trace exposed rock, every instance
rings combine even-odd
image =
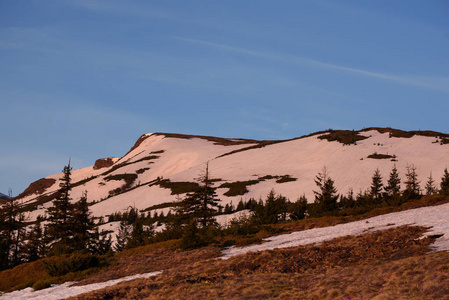
[[[44,193],[44,191],[52,186],[56,181],[55,179],[49,178],[42,178],[30,184],[28,188],[16,198],[21,198],[34,194],[40,194]]]
[[[96,160],[95,165],[94,163],[93,169],[96,170],[109,167],[113,165],[114,164],[114,160],[111,158],[104,158]]]

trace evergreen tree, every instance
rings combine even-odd
[[[343,209],[352,209],[355,205],[356,202],[354,198],[354,193],[352,188],[350,188],[348,192],[347,196],[341,196],[340,199],[340,204]]]
[[[337,208],[337,201],[339,197],[336,189],[334,185],[334,181],[330,178],[326,168],[324,167],[322,171],[316,177],[315,182],[319,189],[319,191],[314,191],[315,197],[315,203],[318,207],[319,211],[324,214],[328,214],[334,212]]]
[[[435,182],[432,176],[432,173],[430,173],[430,176],[429,176],[425,187],[426,195],[431,195],[437,193],[438,191],[435,185]]]
[[[300,220],[305,218],[307,209],[307,199],[304,194],[295,202],[291,204],[290,214],[290,218],[293,220]]]
[[[153,232],[150,227],[150,229],[144,229],[143,225],[142,220],[141,218],[137,218],[132,225],[132,229],[130,234],[128,235],[125,249],[135,248],[136,247],[145,245],[149,243],[149,239],[153,234]]]
[[[378,168],[377,168],[374,173],[373,178],[372,176],[371,190],[371,194],[377,204],[379,204],[381,200],[381,193],[383,188],[382,177]]]
[[[118,232],[116,236],[116,243],[113,248],[114,248],[115,251],[118,252],[125,250],[129,233],[129,229],[128,226],[129,226],[125,220],[121,220],[123,221],[120,221],[120,226]]]
[[[75,203],[73,209],[72,222],[73,244],[73,250],[83,250],[87,248],[91,242],[92,237],[93,239],[92,231],[94,227],[94,223],[90,213],[87,201],[87,191],[85,191],[79,201]]]
[[[187,196],[181,201],[180,206],[177,211],[189,219],[194,218],[204,227],[210,224],[215,222],[214,217],[215,214],[219,205],[220,200],[216,198],[215,188],[213,188],[210,178],[208,162],[204,173],[198,180],[200,184],[199,188],[195,192],[187,194]]]
[[[19,206],[18,201],[12,197],[12,191],[9,189],[9,198],[0,211],[0,269],[10,268],[22,263],[24,259],[23,254],[24,243],[26,231],[25,230],[25,217]]]
[[[96,227],[92,233],[92,237],[88,246],[91,253],[95,255],[95,254],[102,255],[107,253],[111,251],[112,249],[112,239],[111,235],[107,234],[105,231],[99,232],[98,227]]]
[[[26,261],[31,262],[39,259],[45,257],[45,247],[43,239],[43,235],[40,218],[38,218],[32,229],[27,236],[27,242],[25,248],[25,252],[27,257]]]
[[[182,237],[180,243],[180,248],[183,250],[187,250],[199,248],[206,245],[205,241],[204,241],[199,229],[198,226],[197,222],[195,218],[192,218],[185,228],[184,228]]]
[[[440,194],[444,195],[445,196],[449,196],[449,173],[447,168],[445,168],[443,176],[441,180],[440,187],[441,187]]]
[[[278,223],[282,221],[285,221],[288,208],[287,205],[287,201],[285,197],[281,195],[276,195],[274,191],[275,190],[271,190],[267,196],[265,202],[260,201],[256,208],[254,212],[254,217],[259,224],[273,224]]]
[[[394,165],[394,166],[390,174],[390,175],[387,186],[384,187],[386,193],[390,196],[396,196],[400,194],[400,184],[401,180],[400,180],[398,171],[396,167],[396,165]]]
[[[72,218],[73,214],[74,206],[70,201],[71,181],[71,171],[70,160],[69,164],[63,168],[63,175],[61,179],[59,195],[53,202],[53,206],[48,208],[47,212],[49,217],[48,218],[49,222],[47,226],[48,233],[52,241],[52,250],[53,254],[70,253],[73,246],[73,222]]]
[[[407,179],[405,183],[406,187],[403,194],[404,194],[404,198],[407,200],[414,199],[418,198],[420,195],[420,187],[418,179],[418,176],[416,172],[416,167],[413,165],[405,167],[407,171],[406,173],[406,177]]]

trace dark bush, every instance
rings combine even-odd
[[[84,270],[100,266],[100,261],[98,257],[94,255],[82,253],[74,253],[69,255],[54,256],[43,262],[45,269],[50,276],[61,276],[71,272],[75,272]]]

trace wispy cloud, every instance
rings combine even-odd
[[[97,12],[104,13],[124,15],[146,18],[152,18],[169,20],[173,21],[177,21],[179,19],[172,13],[146,4],[142,5],[129,1],[125,3],[121,2],[113,1],[82,0],[68,0],[67,3],[73,6],[81,7],[85,9]]]
[[[445,92],[449,92],[449,77],[435,77],[413,76],[396,75],[381,73],[355,68],[329,63],[305,57],[276,54],[268,53],[220,44],[206,41],[187,38],[177,37],[177,39],[186,42],[204,46],[211,47],[223,50],[262,58],[274,61],[299,65],[305,65],[318,68],[343,72],[355,75],[374,78],[402,84],[410,85],[420,87],[428,88]]]

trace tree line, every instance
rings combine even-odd
[[[64,167],[57,198],[47,210],[45,218],[39,217],[34,224],[27,223],[21,207],[13,197],[0,210],[0,269],[11,268],[19,264],[36,260],[42,258],[80,253],[89,257],[101,255],[113,251],[119,251],[153,243],[170,240],[179,240],[180,249],[192,249],[218,242],[217,238],[227,235],[250,235],[256,233],[263,228],[268,229],[266,225],[298,220],[306,218],[334,215],[352,215],[361,214],[377,207],[388,206],[397,206],[411,200],[418,199],[424,195],[440,194],[449,197],[449,173],[446,167],[438,189],[431,173],[422,189],[416,171],[416,167],[412,165],[406,168],[405,189],[401,188],[399,172],[394,165],[385,183],[378,168],[374,171],[369,189],[355,193],[350,189],[346,195],[338,194],[334,181],[325,167],[315,178],[314,202],[309,203],[304,195],[293,202],[273,190],[263,199],[240,200],[235,208],[232,204],[221,206],[211,179],[208,164],[198,179],[198,189],[178,200],[177,205],[165,215],[161,213],[146,214],[133,207],[124,212],[110,215],[108,221],[121,221],[114,246],[110,234],[99,231],[89,210],[86,191],[74,204],[70,196],[72,169],[70,163]],[[232,220],[226,228],[219,227],[214,217],[223,213],[232,213],[246,209],[249,213],[244,218]],[[163,225],[163,230],[155,231],[155,225]]]

